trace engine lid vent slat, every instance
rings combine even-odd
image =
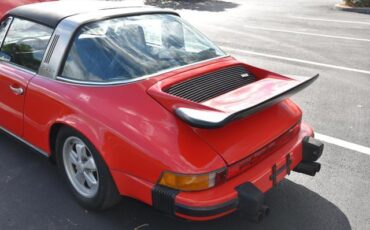
[[[167,93],[192,101],[199,103],[211,99],[249,84],[255,81],[257,79],[242,66],[233,66],[210,73],[176,84],[164,90]]]

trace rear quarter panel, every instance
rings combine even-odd
[[[225,166],[224,162],[220,156],[215,152],[194,133],[192,129],[179,120],[171,113],[161,106],[146,93],[146,87],[153,84],[152,80],[145,80],[138,83],[116,86],[103,87],[85,86],[76,85],[36,76],[30,83],[27,91],[24,114],[24,139],[48,153],[52,152],[49,144],[50,130],[53,125],[57,123],[65,124],[77,130],[90,140],[103,157],[110,169],[120,171],[155,183],[164,169],[185,173],[196,173],[213,171]]]

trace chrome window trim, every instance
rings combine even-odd
[[[157,72],[153,74],[145,75],[141,77],[136,78],[127,80],[111,81],[107,82],[103,82],[87,81],[77,80],[66,78],[61,76],[57,76],[56,79],[65,82],[77,84],[88,85],[102,86],[107,85],[105,86],[124,84],[131,83],[142,80],[148,79],[152,77],[167,73],[173,71],[184,68],[192,66],[210,61],[219,59],[231,56],[229,55],[224,55],[222,56],[197,62],[182,66],[175,67]]]
[[[166,13],[169,14],[173,14],[179,16],[175,11],[168,10],[141,8],[134,9],[130,8],[117,8],[111,9],[101,10],[74,15],[66,18],[61,21],[55,29],[52,35],[51,39],[53,39],[55,35],[60,35],[59,40],[55,46],[50,58],[49,63],[45,62],[46,55],[44,55],[42,62],[39,69],[38,74],[42,76],[54,79],[57,79],[60,70],[63,65],[66,54],[69,50],[70,45],[73,39],[75,34],[80,27],[88,23],[116,17],[121,17],[138,15],[147,14],[153,14],[157,13],[162,14]],[[51,48],[51,42],[49,42],[48,46],[45,53],[48,53]]]
[[[41,23],[37,22],[31,20],[18,17],[15,17],[10,15],[6,18],[11,18],[11,22],[9,24],[5,35],[3,40],[1,41],[0,42],[0,51],[5,40],[14,21],[14,19],[18,19],[27,21],[49,28],[53,31],[49,40],[47,48],[45,50],[44,55],[42,59],[39,67],[38,70],[32,70],[26,67],[10,61],[0,60],[1,63],[7,64],[17,69],[31,74],[36,75],[42,65],[44,59],[46,55],[46,52],[49,48],[50,43],[52,36],[54,33],[54,29]]]
[[[49,43],[45,52],[43,59],[39,68],[38,74],[45,77],[56,79],[59,69],[63,62],[64,56],[68,49],[70,41],[73,37],[74,31],[79,27],[78,23],[65,19],[59,24],[52,35],[50,39],[52,41],[56,36],[60,36],[54,47],[52,47],[52,42]],[[46,61],[47,54],[48,54],[52,48],[54,48],[49,59],[47,63]]]
[[[10,19],[10,22],[7,26],[4,37],[3,38],[0,42],[0,49],[1,49],[6,37],[7,37],[8,32],[10,27],[13,22],[14,18],[13,16],[9,16],[5,18],[2,22],[4,22],[6,20]]]
[[[213,60],[228,57],[231,55],[226,54],[222,56],[209,59],[194,63],[165,70],[152,74],[133,79],[105,82],[100,82],[77,80],[66,78],[59,75],[65,61],[65,57],[73,40],[75,35],[79,28],[88,23],[111,18],[119,17],[132,16],[146,14],[171,14],[181,16],[174,11],[168,10],[142,8],[133,10],[129,8],[119,8],[115,9],[101,10],[93,12],[84,13],[68,17],[61,21],[55,29],[52,35],[51,40],[58,34],[59,39],[55,46],[48,63],[45,62],[46,56],[45,54],[38,72],[38,75],[59,81],[73,84],[77,84],[95,86],[103,86],[116,85],[130,83],[146,79],[175,70]],[[51,43],[50,41],[45,53],[46,55],[51,48]]]
[[[44,151],[28,142],[23,139],[10,131],[0,126],[0,131],[2,131],[12,137],[21,142],[25,144],[31,148],[38,152],[44,156],[49,158],[49,154],[48,154]]]

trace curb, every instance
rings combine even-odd
[[[334,8],[335,9],[343,11],[351,12],[355,12],[360,13],[370,14],[370,7],[353,7],[347,6],[341,3],[339,3],[335,5]]]

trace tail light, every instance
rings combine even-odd
[[[212,172],[203,174],[183,174],[175,173],[167,171],[163,172],[159,181],[159,184],[164,186],[182,191],[198,191],[208,189],[222,183],[226,180],[226,169],[216,171]]]

